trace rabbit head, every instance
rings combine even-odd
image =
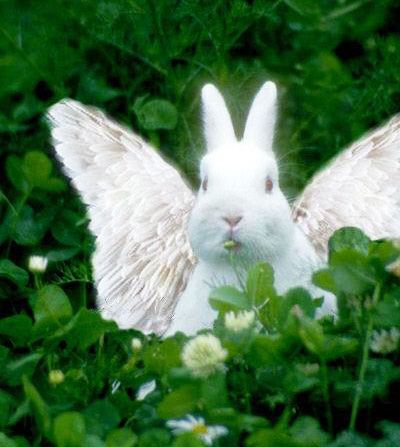
[[[276,105],[277,95],[275,83],[266,82],[255,96],[246,122],[244,134],[241,140],[236,139],[231,119],[223,98],[217,89],[211,84],[205,85],[202,90],[202,97],[204,128],[207,152],[201,161],[200,170],[201,183],[197,197],[189,222],[189,236],[192,247],[198,258],[209,263],[223,262],[230,258],[233,252],[238,259],[249,262],[264,260],[271,262],[280,255],[289,243],[293,233],[293,224],[291,218],[289,205],[279,186],[278,166],[272,148],[274,129],[276,118]],[[231,246],[231,250],[227,251],[227,240]]]

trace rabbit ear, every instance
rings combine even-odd
[[[202,89],[202,100],[203,118],[205,139],[208,151],[211,151],[229,141],[236,141],[235,135],[230,115],[223,98],[221,94],[215,86],[211,84],[206,84]]]
[[[244,132],[243,140],[266,150],[272,150],[272,145],[274,133],[274,129],[276,120],[276,104],[277,92],[275,84],[269,81],[263,84],[263,85],[256,95],[252,103],[248,116]]]

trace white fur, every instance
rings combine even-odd
[[[255,97],[251,106],[246,123],[243,140],[253,144],[259,148],[263,148],[266,150],[272,151],[272,146],[276,120],[277,108],[276,100],[277,98],[277,92],[275,84],[273,82],[267,81],[261,88]]]
[[[223,98],[219,91],[211,84],[206,84],[202,89],[203,122],[206,144],[209,151],[219,147],[225,142],[232,142],[236,141],[235,135],[230,115]]]
[[[224,247],[224,242],[232,238],[240,244],[240,250],[233,255],[234,261],[241,271],[258,261],[267,261],[274,267],[277,290],[282,293],[294,286],[304,286],[312,289],[317,297],[324,294],[311,285],[311,275],[320,265],[320,261],[309,241],[292,220],[290,206],[279,187],[278,168],[272,149],[274,126],[276,118],[276,86],[268,81],[255,97],[249,113],[243,138],[240,142],[232,138],[230,117],[222,98],[215,87],[207,85],[203,90],[204,125],[208,152],[201,161],[200,174],[202,180],[207,177],[207,190],[200,189],[189,222],[189,237],[192,248],[199,261],[185,291],[179,300],[167,335],[180,330],[191,335],[201,328],[211,327],[216,314],[207,301],[212,286],[224,284],[238,285],[238,276],[232,264],[232,255]],[[323,313],[335,311],[334,297],[326,293]],[[240,221],[232,230],[224,218],[242,216]],[[266,191],[265,182],[268,177],[273,181],[273,188],[271,192]]]

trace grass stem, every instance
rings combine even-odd
[[[333,435],[333,421],[332,410],[331,406],[329,389],[328,370],[325,359],[321,361],[322,384],[322,388],[325,405],[326,412],[326,416],[328,427],[328,431]]]
[[[373,329],[373,322],[371,312],[368,312],[368,320],[363,347],[361,361],[359,371],[358,380],[355,394],[352,406],[349,427],[349,429],[354,431],[364,386],[365,376],[369,357],[369,353],[370,341]],[[381,291],[381,284],[377,283],[374,290],[373,299],[373,305],[375,306],[378,302],[380,297]]]

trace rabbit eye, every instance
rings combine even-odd
[[[269,193],[272,191],[273,187],[273,182],[270,177],[267,177],[265,181],[265,191]]]
[[[203,180],[201,186],[203,191],[207,191],[208,185],[208,177],[206,176]]]

